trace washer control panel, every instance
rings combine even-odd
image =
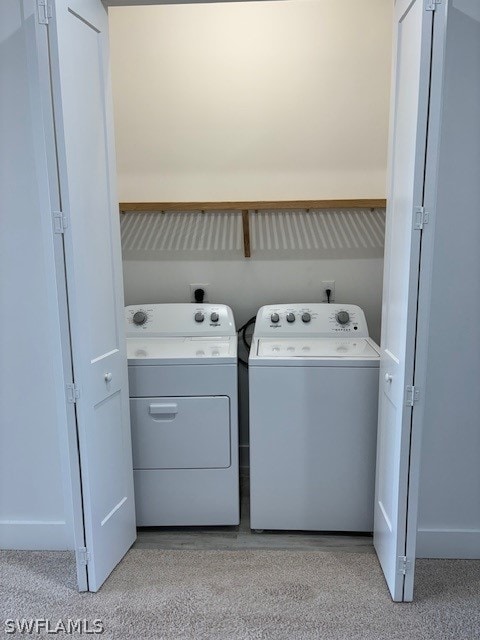
[[[236,335],[235,323],[231,309],[227,305],[207,304],[174,303],[168,304],[132,305],[125,307],[126,333],[128,338],[142,336],[148,337],[191,336],[229,336]]]
[[[369,337],[365,315],[362,309],[355,305],[349,305],[318,303],[311,304],[292,304],[268,305],[263,307],[258,311],[255,328],[255,337],[290,336],[343,337]]]

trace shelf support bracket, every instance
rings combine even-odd
[[[244,242],[244,256],[247,258],[251,258],[250,239],[249,211],[247,208],[242,211],[243,234]]]

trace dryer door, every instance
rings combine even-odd
[[[201,469],[226,468],[230,466],[230,407],[229,398],[225,396],[206,396],[204,397],[162,397],[134,398],[130,399],[133,450],[133,459],[134,469],[142,470],[153,469]]]

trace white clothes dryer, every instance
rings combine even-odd
[[[249,360],[251,529],[267,529],[366,532],[373,531],[374,490],[379,368],[379,348],[369,337],[364,312],[358,306],[333,304],[283,304],[262,307],[258,312]]]
[[[232,310],[225,305],[205,304],[153,304],[128,306],[125,310],[136,510],[138,526],[182,526],[237,525],[239,520],[237,360],[237,339]]]

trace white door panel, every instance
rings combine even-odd
[[[54,18],[49,26],[52,49],[52,74],[57,123],[59,170],[63,211],[68,220],[65,243],[74,373],[79,392],[77,413],[88,564],[89,590],[97,590],[134,541],[135,527],[127,371],[123,317],[123,297],[118,210],[116,191],[108,65],[108,24],[106,12],[99,0],[56,0]]]
[[[421,232],[413,228],[414,208],[423,204],[423,198],[430,72],[430,55],[433,12],[426,10],[424,0],[399,0],[395,6],[394,29],[394,74],[392,90],[391,133],[389,156],[389,190],[388,195],[383,302],[376,478],[374,544],[393,600],[409,600],[413,594],[413,578],[410,574],[411,593],[405,591],[405,577],[403,559],[406,555],[407,494],[409,486],[409,472],[412,408],[406,404],[406,387],[413,385],[416,323]],[[409,571],[414,571],[414,558],[408,557]]]
[[[117,348],[91,360],[90,367],[91,379],[84,384],[91,384],[89,391],[92,395],[92,400],[95,404],[104,400],[106,393],[113,394],[122,389],[124,375],[125,361],[125,353],[123,349]]]

